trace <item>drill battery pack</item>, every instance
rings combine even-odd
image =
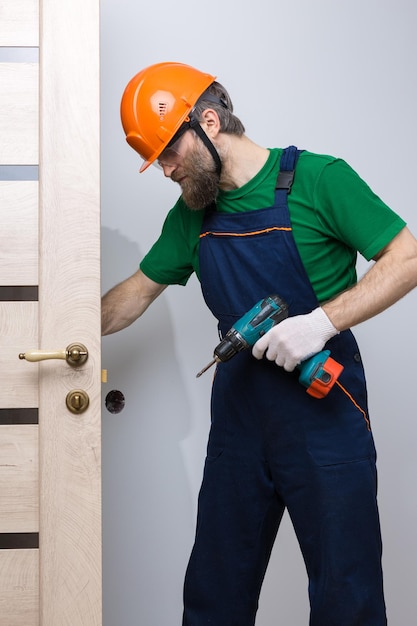
[[[332,358],[329,350],[323,350],[305,361],[298,366],[300,370],[299,382],[305,387],[308,394],[316,398],[325,398],[338,379],[344,368],[343,366]]]

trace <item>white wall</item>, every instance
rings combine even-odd
[[[135,2],[131,0],[102,0],[102,140],[103,292],[132,273],[158,234],[165,215],[177,196],[178,189],[154,168],[139,176],[139,158],[125,143],[119,119],[119,105],[124,86],[144,66],[165,60],[185,62],[216,75],[228,89],[249,136],[264,146],[283,146],[293,143],[300,147],[344,157],[390,205],[407,219],[410,227],[417,234],[417,219],[415,214],[417,75],[415,67],[417,48],[415,29],[417,10],[414,0],[247,0],[193,4],[182,1]],[[204,305],[194,278],[186,288],[170,287],[141,319],[129,329],[103,340],[103,366],[109,370],[108,384],[103,386],[103,394],[118,388],[126,395],[126,409],[116,416],[103,409],[104,582],[104,626],[163,626],[181,624],[182,580],[193,538],[197,495],[202,472],[209,419],[210,373],[196,381],[195,374],[210,358],[217,341],[216,323]],[[415,370],[417,293],[413,292],[389,311],[356,329],[367,368],[373,430],[379,454],[380,506],[383,527],[386,592],[390,624],[414,624],[417,616],[417,554],[415,485],[417,476]],[[263,589],[257,626],[289,625],[302,626],[308,623],[306,576],[291,526],[285,517]]]

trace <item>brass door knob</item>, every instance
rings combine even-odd
[[[84,412],[88,408],[89,404],[89,396],[85,391],[81,390],[72,390],[67,394],[66,399],[66,403],[67,407],[72,413],[76,414],[80,414]]]
[[[68,364],[74,367],[82,365],[88,360],[88,350],[82,343],[72,343],[65,350],[55,351],[34,350],[30,350],[24,353],[19,353],[19,359],[26,360],[30,362],[37,362],[52,359],[59,359],[66,360]]]

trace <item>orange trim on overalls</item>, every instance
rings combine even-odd
[[[362,414],[366,423],[369,432],[371,429],[369,418],[368,418],[366,413],[358,404],[354,399],[352,396],[343,386],[337,379],[335,383],[346,395],[351,401],[354,405]]]
[[[200,234],[199,237],[202,238],[208,236],[208,235],[219,236],[244,237],[257,235],[267,233],[274,231],[292,231],[292,227],[281,227],[275,226],[277,227],[272,227],[257,231],[249,232],[245,233],[223,232],[208,231]]]

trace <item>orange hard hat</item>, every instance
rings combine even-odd
[[[121,100],[121,119],[127,142],[144,160],[139,172],[142,172],[158,157],[174,136],[184,122],[189,120],[189,114],[199,98],[203,93],[214,81],[215,77],[184,64],[172,62],[165,62],[152,65],[144,69],[134,76],[126,87]]]

